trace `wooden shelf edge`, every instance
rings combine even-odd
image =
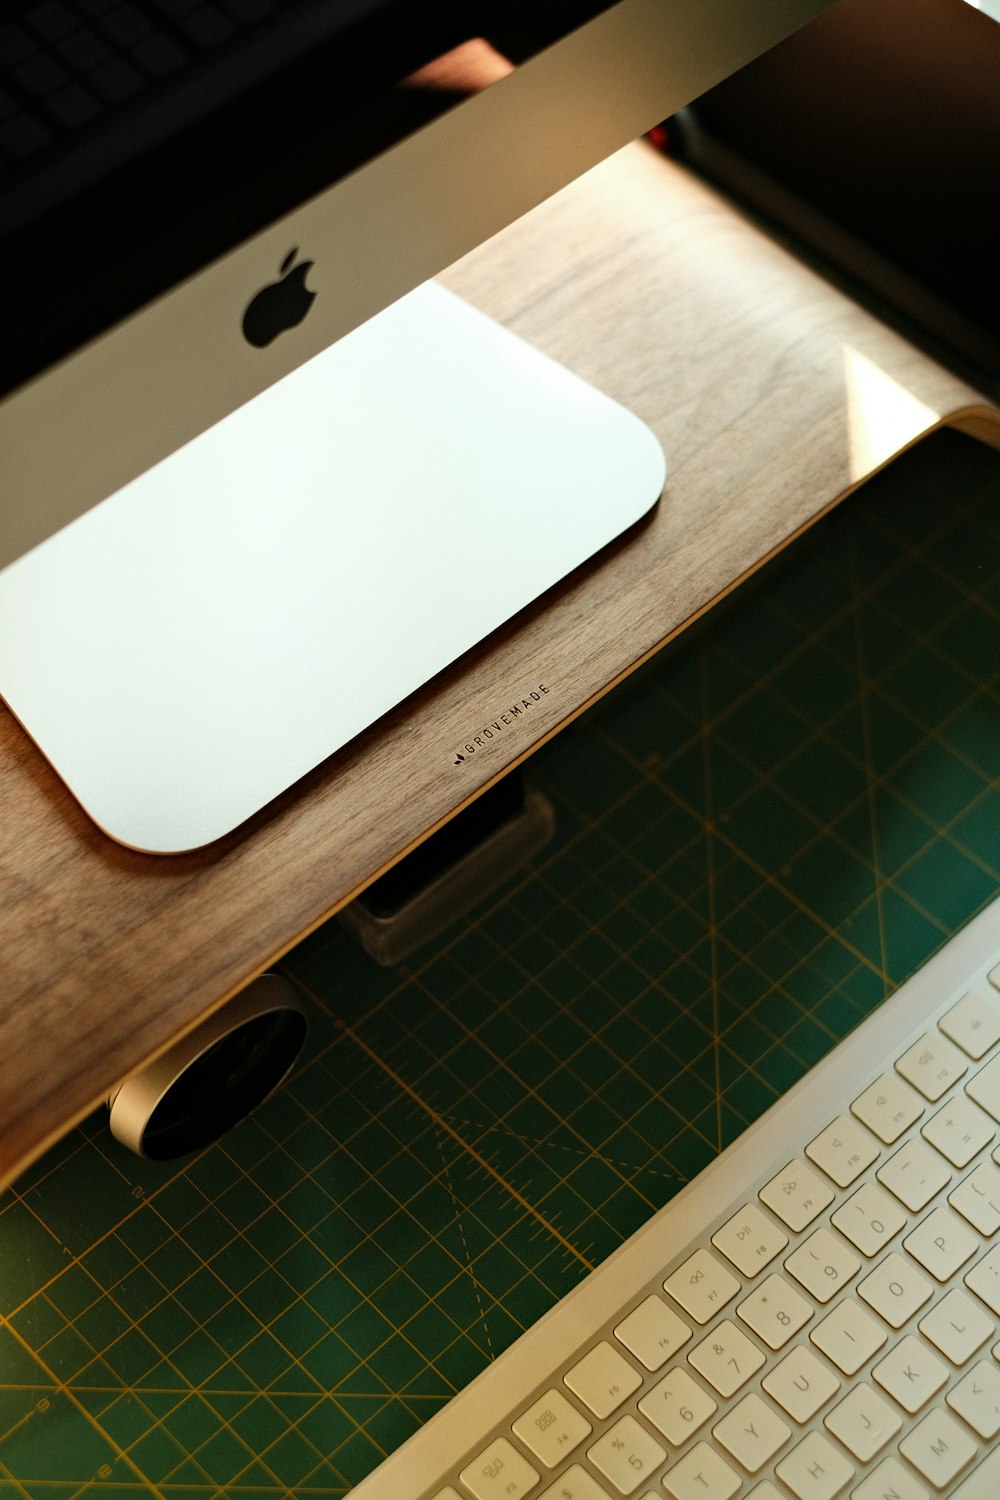
[[[94,1108],[123,1076],[191,1030],[460,810],[588,709],[892,458],[890,453],[851,472],[842,350],[854,346],[909,392],[929,417],[902,437],[897,452],[946,425],[1000,448],[1000,413],[790,258],[701,183],[641,146],[636,146],[450,271],[452,287],[633,408],[653,426],[668,452],[670,478],[655,521],[505,628],[219,847],[169,862],[120,850],[99,836],[6,716],[0,712],[0,820],[8,841],[0,850],[0,949],[6,957],[0,1004],[0,1187],[8,1184]],[[553,685],[542,706],[458,778],[449,765],[454,745],[535,681]]]

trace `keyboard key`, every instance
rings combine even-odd
[[[666,1492],[676,1500],[729,1500],[738,1493],[742,1482],[740,1477],[713,1448],[702,1442],[698,1444],[665,1475],[662,1482]]]
[[[518,1500],[529,1493],[539,1481],[539,1475],[506,1438],[497,1438],[460,1473],[460,1480],[478,1500]]]
[[[790,1163],[760,1191],[759,1197],[792,1231],[800,1232],[834,1201],[834,1195],[827,1184],[799,1157]]]
[[[615,1328],[615,1337],[650,1371],[657,1370],[692,1337],[691,1329],[657,1296],[651,1295]]]
[[[861,1382],[824,1418],[825,1425],[860,1462],[867,1462],[901,1429],[902,1420],[897,1411],[866,1383]]]
[[[896,1458],[890,1456],[884,1459],[851,1493],[851,1500],[930,1500],[929,1492],[914,1476],[911,1470],[905,1469]]]
[[[949,1500],[981,1500],[984,1495],[990,1500],[1000,1492],[1000,1446],[987,1454],[982,1460],[949,1494]]]
[[[925,1106],[923,1098],[895,1072],[885,1074],[861,1094],[851,1105],[851,1112],[886,1144],[891,1144],[924,1113]]]
[[[941,1156],[918,1140],[910,1140],[876,1172],[877,1179],[912,1212],[918,1212],[928,1204],[937,1193],[951,1181],[951,1173]]]
[[[972,1299],[959,1289],[955,1287],[920,1320],[919,1329],[951,1363],[958,1366],[964,1363],[987,1341],[994,1331],[994,1323]]]
[[[573,1393],[578,1396],[596,1417],[605,1418],[618,1408],[642,1383],[642,1378],[626,1360],[606,1342],[602,1341],[564,1376],[564,1382]]]
[[[994,1162],[988,1161],[981,1164],[949,1194],[948,1201],[958,1212],[984,1236],[992,1236],[1000,1227],[1000,1170]]]
[[[894,1346],[887,1356],[873,1367],[872,1376],[911,1416],[927,1403],[948,1380],[948,1369],[923,1341],[908,1335]]]
[[[592,1433],[592,1427],[561,1393],[553,1389],[537,1401],[512,1424],[513,1430],[520,1440],[545,1467],[552,1469]]]
[[[646,1396],[639,1401],[638,1409],[671,1444],[678,1448],[718,1410],[717,1404],[684,1369],[674,1369]]]
[[[1000,1038],[1000,1008],[996,996],[973,991],[965,995],[939,1022],[940,1029],[974,1060],[979,1060]]]
[[[697,1251],[664,1282],[664,1288],[698,1324],[706,1323],[741,1290],[741,1284],[712,1252],[702,1249]]]
[[[950,1391],[946,1398],[949,1405],[986,1441],[992,1441],[1000,1432],[1000,1369],[992,1362],[984,1360],[977,1363],[963,1380]]]
[[[989,1251],[977,1265],[965,1275],[964,1282],[996,1315],[1000,1317],[1000,1245]]]
[[[840,1187],[848,1187],[879,1155],[879,1146],[870,1132],[857,1121],[842,1114],[806,1147],[806,1155]]]
[[[884,1327],[854,1300],[843,1300],[812,1332],[809,1339],[847,1376],[853,1375],[886,1343],[888,1336]]]
[[[765,1362],[765,1357],[761,1350],[729,1320],[724,1320],[713,1329],[711,1335],[689,1352],[688,1361],[723,1397],[731,1397]]]
[[[896,1069],[930,1101],[935,1103],[961,1077],[968,1071],[968,1060],[957,1047],[938,1031],[926,1034],[897,1060]]]
[[[966,1093],[995,1119],[1000,1123],[1000,1058],[997,1058],[973,1077],[966,1086]]]
[[[632,1416],[626,1416],[616,1423],[598,1442],[588,1449],[588,1456],[596,1468],[624,1495],[629,1495],[654,1473],[666,1457],[666,1452]]]
[[[806,1324],[813,1315],[814,1308],[781,1276],[772,1273],[736,1310],[738,1315],[773,1351],[782,1348],[794,1334]]]
[[[717,1440],[751,1475],[756,1473],[784,1444],[791,1436],[791,1430],[772,1408],[756,1394],[750,1394],[741,1400],[713,1429],[713,1434]]]
[[[864,1256],[873,1257],[908,1223],[907,1217],[889,1195],[875,1184],[866,1183],[832,1214],[831,1221]]]
[[[805,1423],[840,1389],[840,1383],[830,1370],[805,1347],[797,1346],[773,1369],[762,1378],[762,1387],[796,1422]]]
[[[963,1094],[959,1093],[922,1127],[921,1134],[954,1166],[961,1169],[968,1165],[994,1137],[996,1129],[995,1123],[985,1112]]]
[[[776,1473],[799,1500],[834,1500],[854,1477],[854,1468],[839,1451],[820,1433],[812,1432],[785,1458],[776,1465]]]
[[[764,1480],[750,1492],[746,1500],[784,1500],[775,1486],[768,1480]]]
[[[892,1328],[899,1328],[931,1298],[933,1289],[931,1285],[912,1263],[895,1252],[891,1252],[858,1286],[858,1293]]]
[[[536,1500],[610,1500],[608,1493],[596,1480],[578,1465],[574,1465],[567,1471],[551,1486],[538,1496]]]
[[[788,1238],[772,1219],[754,1204],[747,1204],[712,1236],[712,1244],[733,1263],[747,1278],[751,1278],[774,1259],[788,1244]]]
[[[940,1408],[934,1408],[899,1444],[900,1451],[929,1482],[933,1487],[940,1489],[951,1482],[972,1460],[979,1452],[976,1442],[956,1421]],[[984,1496],[991,1492],[987,1488],[979,1492]]]
[[[948,1208],[936,1208],[903,1242],[905,1249],[940,1282],[946,1281],[979,1250],[980,1242],[961,1219]]]
[[[820,1227],[784,1262],[786,1270],[820,1303],[827,1303],[861,1268],[861,1262],[845,1244],[828,1229]]]

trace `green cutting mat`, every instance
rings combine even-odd
[[[1000,873],[1000,456],[944,433],[892,467],[717,613],[536,756],[528,771],[557,807],[556,842],[485,911],[398,971],[379,971],[333,923],[300,946],[282,967],[313,1004],[311,1054],[288,1088],[223,1143],[178,1170],[151,1169],[116,1146],[97,1116],[51,1151],[0,1203],[0,1496],[63,1500],[79,1496],[253,1499],[341,1495],[713,1156],[997,890]]]

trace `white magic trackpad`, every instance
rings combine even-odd
[[[427,284],[316,357],[0,573],[0,694],[90,816],[113,839],[142,850],[167,854],[199,847],[229,832],[642,516],[661,495],[665,462],[655,437],[635,416],[436,284]]]

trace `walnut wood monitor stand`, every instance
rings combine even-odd
[[[664,495],[649,519],[421,689],[237,831],[205,850],[165,860],[123,849],[98,832],[8,713],[0,714],[0,1182],[7,1181],[145,1059],[191,1028],[710,606],[899,451],[944,422],[1000,445],[1000,415],[979,394],[919,352],[766,238],[716,195],[646,147],[635,145],[455,266],[444,279],[457,292],[638,414],[654,431],[671,463]],[[533,705],[489,741],[480,732],[516,699]],[[458,762],[458,752],[479,734],[484,744]]]

